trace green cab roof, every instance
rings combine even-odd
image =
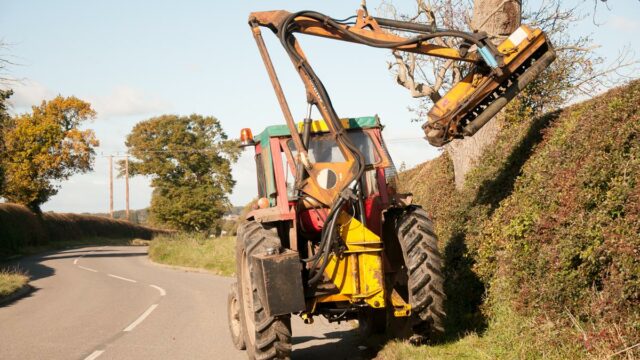
[[[382,126],[377,115],[373,116],[352,118],[345,118],[341,119],[343,126],[347,129],[357,129],[378,128]],[[272,125],[265,128],[262,132],[255,136],[254,141],[257,143],[263,143],[272,137],[279,137],[290,136],[291,133],[287,125]],[[324,120],[314,120],[312,124],[312,132],[317,133],[328,132],[328,129]],[[300,131],[302,130],[302,121],[297,124]]]

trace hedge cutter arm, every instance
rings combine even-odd
[[[349,196],[345,192],[360,179],[364,170],[362,155],[347,137],[324,86],[308,62],[294,34],[299,33],[361,44],[369,46],[469,62],[472,66],[468,74],[435,104],[428,114],[428,120],[423,126],[427,140],[434,146],[441,146],[454,139],[473,135],[555,59],[553,48],[542,31],[523,25],[496,47],[484,33],[470,33],[454,30],[438,29],[432,26],[369,16],[365,9],[360,9],[352,22],[334,19],[315,11],[303,11],[292,13],[283,10],[251,13],[249,23],[266,67],[297,150],[300,162],[307,172],[300,170],[297,176],[297,188],[322,203],[331,207],[338,196]],[[299,132],[283,93],[259,28],[265,26],[274,32],[290,57],[304,84],[309,104],[317,107],[346,160],[340,163],[311,163],[307,155],[305,140]],[[457,48],[439,46],[429,41],[439,37],[455,37],[463,40]],[[329,169],[333,172],[338,182],[330,189],[323,188],[316,178],[325,178]],[[414,34],[411,38],[395,34],[392,30]]]

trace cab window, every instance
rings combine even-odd
[[[324,134],[320,135],[315,135],[311,137],[308,151],[309,157],[312,162],[344,162],[345,160],[333,137],[329,134]],[[361,152],[365,156],[365,165],[375,165],[380,161],[380,157],[375,146],[368,134],[362,131],[352,131],[347,133],[350,139]],[[295,145],[292,140],[288,140],[288,145],[295,159],[296,155]]]

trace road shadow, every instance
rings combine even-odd
[[[146,252],[134,253],[114,252],[109,253],[105,254],[104,253],[100,254],[90,253],[91,254],[82,255],[82,258],[105,258],[128,257],[133,257],[146,256],[147,254]],[[60,255],[52,254],[54,255],[49,255],[42,258],[44,260],[56,260],[68,258],[77,258],[81,257],[77,254],[66,254]]]
[[[30,257],[8,261],[0,262],[0,271],[16,272],[26,274],[29,278],[29,283],[44,278],[55,275],[55,269],[41,263],[45,260],[40,256],[30,256]],[[30,284],[24,295],[20,295],[14,299],[9,300],[5,302],[0,302],[0,308],[8,308],[21,301],[35,295],[40,289]]]
[[[41,289],[32,286],[28,289],[24,295],[18,295],[18,297],[11,299],[3,301],[0,301],[0,309],[7,308],[9,308],[15,305],[21,301],[28,298],[32,297],[37,292]]]
[[[24,273],[30,277],[30,281],[33,281],[51,276],[55,274],[55,270],[52,268],[41,263],[44,259],[35,257],[37,258],[22,259],[0,264],[0,270],[4,270],[15,271]]]
[[[486,290],[485,286],[474,270],[475,260],[469,253],[466,241],[466,233],[459,232],[452,235],[444,248],[444,263],[443,272],[445,276],[444,287],[446,298],[444,305],[446,314],[445,321],[445,336],[439,341],[446,342],[453,342],[471,332],[482,334],[488,326],[488,322],[481,308]]]
[[[93,250],[89,248],[81,248],[77,249],[73,248],[75,249],[69,249],[58,251],[57,252],[57,253],[62,254],[71,254],[69,253],[82,254],[98,252],[113,252],[113,250],[107,249],[95,249]]]
[[[335,360],[369,360],[375,358],[379,349],[387,342],[385,341],[381,344],[368,344],[362,341],[358,333],[358,328],[351,330],[339,330],[327,332],[320,336],[294,336],[292,340],[294,347],[292,359],[297,360],[324,360],[328,359]],[[319,341],[323,342],[316,345],[306,346],[305,343]],[[300,346],[305,346],[301,349]]]

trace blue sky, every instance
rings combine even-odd
[[[22,80],[15,85],[14,112],[24,112],[32,105],[59,94],[66,96],[74,95],[91,102],[98,113],[97,119],[86,126],[94,129],[101,142],[93,173],[75,176],[63,183],[60,193],[43,206],[45,210],[83,212],[108,211],[107,155],[125,153],[124,138],[136,122],[164,113],[213,115],[220,119],[229,136],[236,137],[242,127],[250,127],[258,133],[265,125],[284,122],[247,24],[248,14],[252,11],[280,9],[294,10],[313,9],[341,19],[354,14],[361,1],[153,1],[0,1],[0,38],[11,46],[2,53],[18,64],[9,69],[11,76]],[[403,162],[410,167],[436,156],[439,152],[422,139],[420,124],[411,122],[412,115],[407,107],[417,104],[402,87],[395,85],[392,75],[387,71],[388,52],[345,43],[305,37],[302,44],[311,62],[329,90],[336,109],[341,116],[357,116],[379,114],[383,122],[391,153],[397,165]],[[595,26],[590,17],[575,26],[577,32],[594,34],[594,43],[604,45],[596,51],[605,56],[613,56],[625,45],[640,49],[639,1],[610,1],[611,11],[600,4],[597,16],[600,26]],[[294,114],[301,119],[304,115],[305,99],[301,83],[274,37],[265,32],[265,37]],[[246,151],[233,170],[237,184],[231,199],[234,204],[243,205],[255,195],[255,183],[250,151]],[[133,178],[131,184],[131,206],[136,209],[148,206],[151,194],[147,178]],[[124,208],[124,180],[115,179],[115,208]],[[400,8],[411,9],[413,1],[394,1]],[[369,0],[369,9],[375,9],[381,2]],[[591,11],[593,3],[586,0],[584,10]]]

